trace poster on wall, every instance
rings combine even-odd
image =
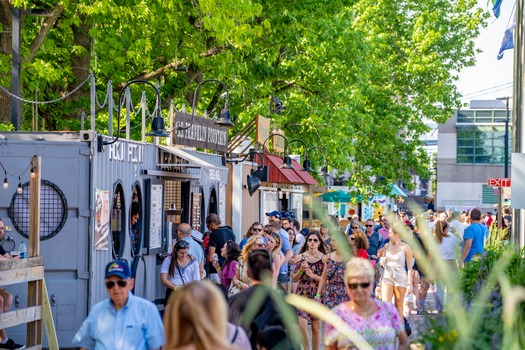
[[[261,209],[262,207],[262,212],[260,216],[265,223],[267,221],[267,217],[265,215],[266,212],[271,212],[276,210],[280,210],[278,205],[278,201],[277,192],[263,191],[261,196],[262,202]]]
[[[362,221],[365,221],[371,219],[373,220],[379,218],[380,215],[383,215],[389,212],[387,202],[387,196],[374,196],[370,202],[366,205],[362,204]]]
[[[226,205],[225,200],[226,194],[225,185],[220,183],[219,188],[219,197],[218,202],[219,204],[218,209],[219,213],[218,213],[221,219],[221,222],[226,222]]]
[[[96,201],[95,199],[96,206],[95,224],[94,237],[94,246],[95,250],[108,250],[109,240],[109,191],[96,188]]]
[[[151,185],[150,209],[149,214],[149,250],[157,249],[162,247],[162,230],[163,210],[162,206],[163,196],[163,185]]]

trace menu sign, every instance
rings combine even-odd
[[[149,221],[149,249],[154,249],[162,247],[162,227],[163,213],[162,209],[163,191],[163,185],[151,185],[151,197],[150,204]]]
[[[260,115],[256,115],[256,141],[260,144],[262,145],[266,140],[270,134],[270,119],[264,117]],[[266,146],[267,150],[269,150],[269,146],[267,144]]]
[[[186,127],[191,126],[186,130],[175,130],[172,134],[172,144],[187,146],[222,152],[227,152],[228,142],[228,128],[215,125],[214,119],[212,119],[195,116],[192,125],[192,119],[191,114],[176,112],[172,121],[171,120],[171,125],[175,126]]]
[[[201,197],[202,197],[201,193],[192,193],[191,202],[191,224],[192,228],[198,231],[200,231],[201,227]]]

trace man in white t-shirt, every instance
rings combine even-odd
[[[463,240],[464,230],[465,229],[463,224],[461,221],[461,217],[459,212],[453,212],[452,215],[451,222],[450,220],[451,233],[456,234],[462,240]]]

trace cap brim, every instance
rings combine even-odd
[[[129,276],[124,273],[120,272],[111,272],[107,274],[106,273],[105,279],[106,279],[111,276],[116,276],[121,278],[124,279],[130,278],[130,276]]]

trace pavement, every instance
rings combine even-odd
[[[412,309],[409,321],[411,326],[412,332],[411,336],[409,338],[411,341],[410,349],[418,350],[426,348],[423,345],[414,341],[418,339],[420,334],[425,331],[425,327],[427,327],[427,323],[425,320],[425,318],[432,314],[437,314],[436,305],[436,301],[435,286],[431,285],[426,297],[425,308],[426,311],[424,315],[417,315],[416,310]],[[325,349],[324,343],[323,345],[324,336],[323,336],[320,349],[323,350]],[[321,334],[324,335],[324,321],[321,327]],[[311,329],[309,326],[310,343],[311,345]]]

